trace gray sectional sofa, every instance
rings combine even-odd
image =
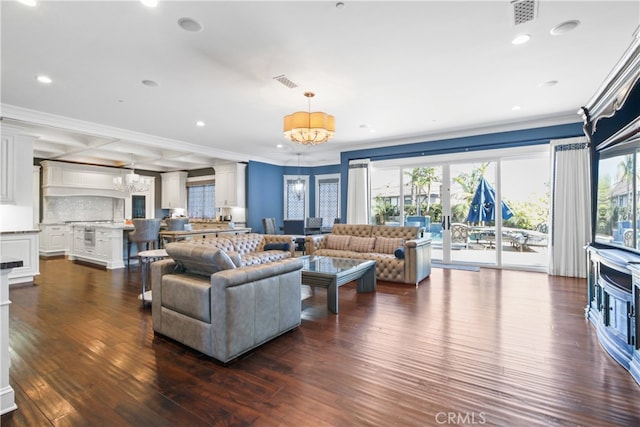
[[[430,235],[420,238],[421,228],[416,226],[394,226],[359,224],[334,224],[331,234],[307,236],[305,240],[305,249],[307,254],[322,255],[334,257],[375,260],[377,280],[405,283],[417,285],[420,281],[429,276],[431,271],[431,240]]]
[[[152,315],[154,332],[171,338],[226,364],[246,352],[300,325],[301,319],[301,276],[302,260],[291,257],[291,251],[284,248],[265,249],[265,241],[250,236],[235,241],[236,245],[228,246],[231,239],[223,238],[210,238],[205,241],[170,243],[166,248],[170,258],[151,264],[152,300]],[[276,236],[286,240],[286,236]]]

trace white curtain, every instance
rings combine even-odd
[[[551,140],[552,174],[552,183],[551,188],[552,194],[549,257],[549,274],[554,275],[574,277],[586,277],[587,270],[584,246],[590,242],[591,212],[590,173],[589,149],[586,137]]]
[[[370,208],[369,207],[370,200],[369,193],[369,159],[363,160],[355,160],[349,162],[347,202],[347,214],[346,223],[351,224],[367,224],[369,221]]]

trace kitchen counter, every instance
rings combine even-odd
[[[127,224],[120,222],[94,222],[88,221],[86,222],[76,222],[68,223],[69,226],[78,227],[89,227],[111,229],[116,229],[133,230],[135,226]]]

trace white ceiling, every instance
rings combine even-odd
[[[640,21],[639,1],[537,1],[534,20],[514,25],[514,5],[509,1],[345,1],[341,9],[332,1],[160,1],[156,8],[147,8],[138,1],[41,1],[33,8],[14,1],[1,1],[1,102],[3,122],[17,124],[36,137],[34,157],[112,165],[135,163],[136,168],[160,171],[211,167],[217,158],[239,161],[256,160],[280,165],[297,164],[296,152],[301,152],[303,165],[339,164],[341,151],[580,121],[577,111],[598,89],[632,41]],[[316,92],[310,107],[336,116],[336,137],[322,146],[300,147],[283,139],[282,117],[308,107],[303,91]],[[567,20],[580,20],[580,26],[565,35],[551,36],[550,29]],[[186,16],[204,25],[201,32],[186,32],[176,22]],[[510,42],[520,32],[533,36],[527,44],[515,46]],[[272,78],[283,74],[300,86],[290,89]],[[40,73],[54,79],[48,86],[35,81]],[[142,80],[154,80],[158,87],[143,86]],[[558,84],[548,87],[540,84],[555,80]],[[194,125],[199,119],[207,123],[203,128]]]

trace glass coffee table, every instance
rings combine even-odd
[[[376,271],[375,273],[376,262],[372,260],[351,259],[309,255],[301,257],[303,261],[302,276],[302,284],[314,287],[322,287],[327,288],[327,308],[334,313],[338,313],[339,309],[338,300],[338,287],[355,280],[357,281],[357,292],[376,292]]]

